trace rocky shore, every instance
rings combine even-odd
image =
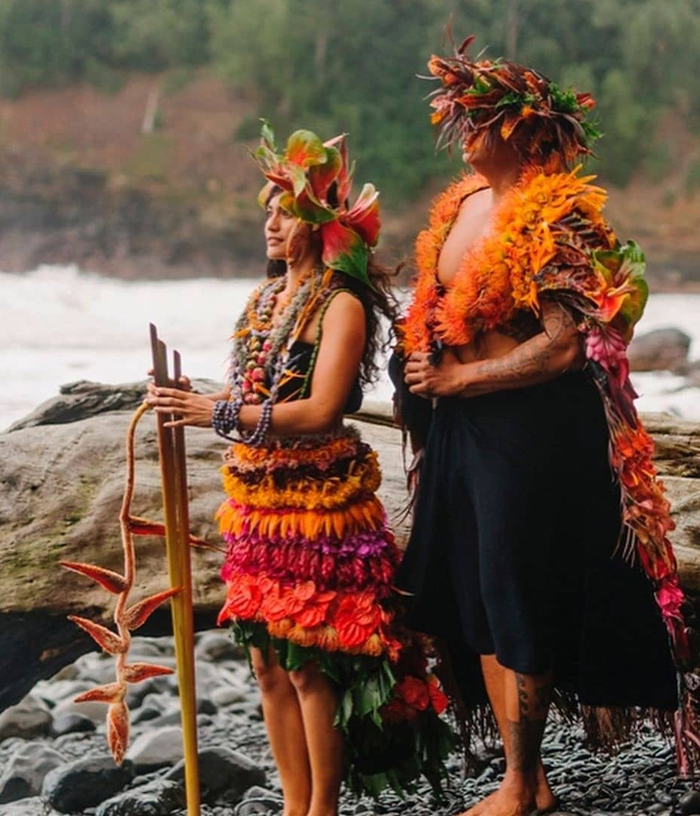
[[[99,703],[72,703],[73,696],[98,682],[106,682],[113,676],[113,658],[91,652],[69,665],[48,681],[40,681],[20,703],[0,714],[0,816],[167,816],[185,816],[180,718],[175,676],[155,678],[130,688],[128,700],[132,713],[132,737],[124,764],[117,768],[107,750],[104,723],[106,706]],[[281,790],[265,735],[258,690],[247,665],[223,628],[196,634],[198,717],[203,816],[246,816],[281,813]],[[579,730],[551,721],[544,742],[544,756],[563,814],[637,816],[681,814],[679,802],[690,789],[690,783],[676,778],[672,746],[652,732],[644,733],[635,745],[613,757],[591,754],[583,745]],[[401,801],[395,794],[385,794],[376,802],[343,794],[341,815],[382,814],[389,816],[452,816],[495,789],[505,762],[499,749],[484,749],[476,776],[462,779],[460,758],[455,755],[450,762],[451,777],[442,803],[436,800],[427,783]],[[131,654],[138,659],[174,664],[172,638],[134,638]],[[686,807],[683,812],[699,813]]]

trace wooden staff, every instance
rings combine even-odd
[[[184,747],[186,799],[188,816],[200,816],[200,793],[198,760],[197,713],[195,678],[191,566],[189,543],[189,520],[184,429],[163,427],[170,417],[159,413],[157,417],[159,455],[161,470],[168,567],[171,586],[183,586],[183,591],[172,597],[171,606]],[[158,337],[156,327],[150,323],[150,331],[155,385],[177,387],[181,371],[181,358],[176,350],[173,355],[174,383],[168,378],[167,347]]]

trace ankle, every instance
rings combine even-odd
[[[521,771],[512,769],[507,766],[502,785],[503,787],[515,793],[529,795],[536,791],[538,784],[538,774],[536,769],[531,771]]]

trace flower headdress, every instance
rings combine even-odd
[[[372,184],[365,184],[354,205],[349,207],[353,168],[349,167],[344,134],[324,143],[317,135],[307,130],[298,130],[289,137],[284,153],[278,150],[273,131],[268,123],[264,122],[261,135],[261,144],[253,155],[268,182],[259,195],[259,202],[265,207],[271,184],[281,188],[280,206],[301,220],[319,227],[322,243],[322,261],[328,267],[335,269],[371,285],[367,272],[368,258],[378,239],[380,227],[378,193]]]
[[[471,60],[466,53],[474,38],[473,34],[454,50],[454,57],[432,56],[428,64],[432,79],[439,80],[443,86],[431,94],[432,123],[439,126],[438,146],[449,147],[456,142],[460,144],[469,139],[471,149],[489,134],[498,133],[507,142],[517,132],[520,151],[530,160],[553,153],[560,155],[568,165],[578,156],[591,154],[591,144],[601,135],[587,117],[595,102],[590,94],[564,90],[537,71],[500,58],[492,60]]]

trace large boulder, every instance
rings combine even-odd
[[[683,372],[688,363],[688,356],[691,343],[691,337],[681,330],[674,328],[661,328],[638,336],[634,338],[628,350],[628,356],[632,371],[651,371],[666,370]]]
[[[146,383],[109,386],[86,383],[72,385],[0,437],[0,617],[0,711],[20,700],[39,679],[49,677],[95,646],[92,640],[65,617],[72,612],[111,625],[114,598],[95,583],[57,565],[61,559],[87,562],[118,570],[123,566],[118,518],[124,483],[124,437],[134,408],[141,402]],[[644,418],[657,443],[657,463],[669,490],[678,527],[673,536],[684,582],[688,589],[700,592],[700,425],[664,415],[652,415]],[[219,473],[226,444],[210,430],[187,429],[187,444],[191,531],[219,548],[223,547],[213,517],[224,496]],[[378,451],[383,473],[380,495],[395,526],[400,544],[406,537],[405,509],[407,500],[400,433],[392,423],[389,405],[368,402],[355,418],[366,441]],[[146,415],[137,432],[136,492],[132,512],[157,520],[163,517],[154,416]],[[219,573],[224,554],[219,550],[192,548],[195,629],[211,630],[225,596]],[[137,554],[135,600],[165,588],[168,582],[163,539],[156,537],[136,538]],[[168,605],[155,612],[138,634],[154,636],[172,633]],[[108,660],[97,677],[83,678],[106,683],[113,678],[113,662]],[[87,712],[62,700],[53,715]],[[197,382],[199,390],[217,390],[217,383]],[[205,677],[198,677],[198,685],[207,685]],[[224,648],[211,641],[211,649]]]

